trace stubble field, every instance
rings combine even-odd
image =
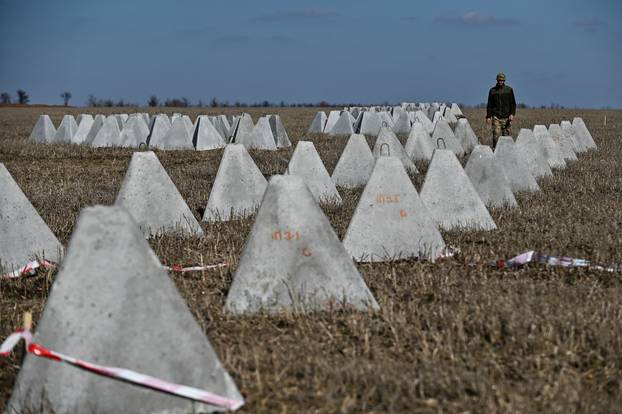
[[[382,308],[376,313],[341,311],[293,315],[230,316],[223,312],[224,301],[253,219],[220,224],[202,224],[206,238],[157,237],[149,242],[162,262],[187,264],[231,262],[229,269],[183,275],[171,274],[192,312],[246,399],[242,413],[524,412],[622,412],[622,274],[582,269],[564,269],[535,266],[513,271],[490,268],[486,262],[534,249],[551,254],[578,257],[608,264],[622,261],[622,111],[570,110],[520,110],[512,131],[515,137],[519,129],[582,116],[599,147],[540,183],[542,192],[518,197],[519,209],[491,211],[499,229],[491,232],[443,233],[446,242],[461,249],[458,257],[436,264],[412,261],[356,265]],[[128,108],[96,109],[34,108],[0,108],[0,158],[39,213],[62,243],[67,245],[80,209],[93,204],[113,204],[131,156],[131,149],[92,149],[79,146],[34,144],[27,139],[40,113],[48,113],[57,127],[63,114],[128,112]],[[198,220],[202,216],[223,151],[155,151]],[[38,319],[56,271],[34,277],[0,283],[0,340],[20,326],[22,313],[31,310]],[[300,139],[312,140],[331,174],[348,138],[305,134],[317,109],[246,108],[254,120],[267,113],[280,113],[293,145]],[[339,237],[343,236],[362,190],[339,190],[345,202],[341,207],[323,207]],[[266,177],[284,172],[294,147],[273,152],[251,151],[251,155]],[[0,360],[0,408],[8,400],[22,355]],[[190,115],[242,112],[233,108],[194,108],[185,110],[161,108],[151,112],[180,112]],[[481,110],[464,111],[478,137],[488,135]],[[421,187],[426,166],[418,164],[421,174],[413,179],[418,191]]]

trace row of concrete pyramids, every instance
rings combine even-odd
[[[279,115],[270,115],[260,117],[256,125],[248,113],[228,118],[223,115],[214,116],[200,115],[193,123],[187,115],[175,114],[170,118],[164,114],[159,114],[149,118],[148,114],[139,113],[131,115],[121,114],[107,116],[83,114],[78,117],[77,122],[72,115],[64,115],[57,131],[48,115],[41,114],[29,138],[37,142],[82,144],[94,147],[139,147],[143,146],[161,149],[209,150],[223,147],[230,142],[240,143],[249,148],[273,150],[292,145]]]

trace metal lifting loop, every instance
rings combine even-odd
[[[439,141],[442,141],[443,145],[443,149],[444,149],[448,148],[446,147],[446,143],[444,139],[445,138],[438,138],[437,141],[437,148],[440,149],[439,145]]]
[[[148,149],[148,146],[146,142],[143,142],[139,143],[139,147],[138,145],[139,150]]]
[[[382,127],[388,127],[388,123],[385,121],[382,122]]]
[[[387,147],[386,148],[386,156],[390,156],[390,147],[388,143],[382,143],[380,147],[380,155],[383,156],[383,148]]]

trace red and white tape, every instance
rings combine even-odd
[[[575,267],[582,267],[595,270],[610,272],[622,272],[622,266],[618,265],[600,265],[594,264],[590,261],[585,259],[575,258],[563,256],[552,256],[531,250],[533,251],[528,251],[507,260],[500,260],[490,263],[491,266],[499,268],[516,268],[531,263],[535,263],[544,264],[550,266],[566,267],[570,268]]]
[[[219,264],[211,265],[196,266],[184,267],[178,264],[174,264],[170,266],[163,265],[164,268],[170,271],[182,273],[210,270],[218,268],[227,267],[229,263],[224,262]]]
[[[0,355],[7,356],[23,338],[25,342],[27,351],[37,356],[59,362],[63,362],[95,374],[131,383],[140,386],[153,389],[196,401],[234,411],[240,408],[244,402],[217,395],[211,392],[188,386],[173,383],[123,368],[103,366],[88,362],[50,350],[32,341],[32,333],[28,330],[21,330],[10,335],[0,346]]]

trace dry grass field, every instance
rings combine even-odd
[[[521,128],[582,116],[600,148],[541,182],[542,192],[518,197],[518,209],[491,211],[498,226],[497,231],[444,234],[446,242],[462,249],[459,257],[435,264],[412,261],[357,265],[382,309],[375,314],[337,310],[315,314],[235,317],[223,313],[223,304],[253,219],[221,224],[202,224],[207,235],[204,239],[165,237],[150,240],[151,245],[163,262],[188,264],[230,262],[230,269],[171,276],[247,401],[242,413],[288,413],[583,412],[622,412],[622,274],[582,269],[562,269],[536,265],[514,271],[489,268],[486,261],[510,257],[531,249],[606,263],[622,263],[622,111],[570,110],[519,110],[513,136]],[[128,149],[93,149],[70,145],[42,145],[27,140],[39,114],[49,113],[57,127],[65,112],[125,112],[129,109],[0,108],[0,158],[61,243],[67,244],[80,209],[87,205],[113,203],[133,151]],[[201,219],[218,166],[222,150],[206,152],[157,151],[157,155],[196,216]],[[52,271],[31,278],[0,282],[0,339],[19,326],[22,313],[30,309],[38,319],[56,273]],[[347,139],[305,134],[317,109],[247,108],[254,120],[266,113],[280,113],[293,143],[305,139],[313,140],[330,174],[334,168]],[[323,207],[339,237],[343,237],[361,191],[342,191],[343,207]],[[283,173],[294,148],[270,152],[250,152],[265,176]],[[0,406],[6,403],[19,368],[20,354],[0,361]],[[487,134],[482,110],[466,110],[466,114],[478,137]],[[193,117],[200,113],[232,113],[240,110],[194,108],[180,111]],[[413,179],[420,190],[425,166],[420,165],[422,174]],[[172,114],[172,108],[159,109]]]

